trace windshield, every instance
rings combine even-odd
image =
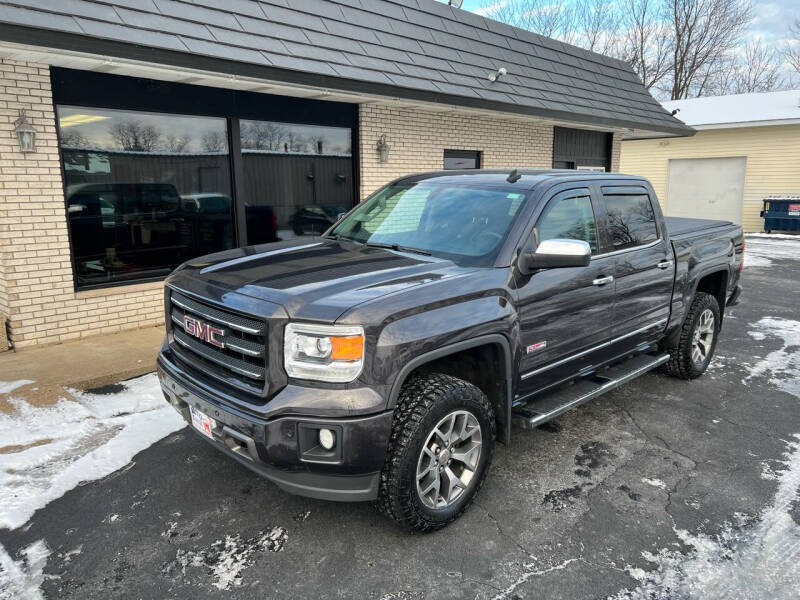
[[[330,231],[329,235],[352,240],[360,243],[411,248],[472,265],[487,265],[493,260],[511,224],[527,197],[528,191],[511,191],[506,187],[481,187],[465,185],[439,184],[423,181],[413,184],[400,184],[388,186],[360,205]]]

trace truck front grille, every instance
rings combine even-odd
[[[250,317],[246,317],[188,297],[174,290],[170,290],[169,305],[169,317],[171,321],[172,337],[171,349],[178,361],[202,378],[211,378],[253,395],[264,396],[267,382],[266,322]],[[191,319],[215,328],[214,343],[206,336],[191,333]],[[190,330],[186,331],[186,317],[190,318]]]

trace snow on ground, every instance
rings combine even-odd
[[[101,395],[69,390],[75,401],[62,399],[54,406],[45,408],[36,407],[19,398],[13,398],[9,401],[15,409],[14,413],[0,415],[0,442],[8,451],[0,453],[0,528],[14,529],[25,524],[36,511],[81,483],[102,478],[127,465],[135,455],[167,435],[183,427],[185,423],[175,410],[165,403],[156,374],[150,374],[124,383],[124,389],[118,393]]]
[[[0,381],[0,394],[8,394],[12,392],[16,389],[23,386],[34,383],[35,382],[31,380],[24,380],[11,381],[11,382]]]
[[[638,588],[617,593],[615,599],[656,600],[726,598],[738,599],[769,598],[773,600],[797,599],[800,588],[800,526],[790,513],[800,500],[800,434],[795,434],[786,444],[785,460],[762,465],[763,478],[776,481],[778,486],[773,502],[756,517],[738,514],[715,535],[674,529],[682,544],[693,549],[688,554],[663,548],[658,554],[644,553],[644,557],[656,567],[651,572],[628,566],[627,572],[641,583]],[[783,346],[757,363],[744,383],[755,377],[768,377],[770,383],[800,399],[800,322],[769,317],[765,317],[755,324],[755,332],[764,336],[765,341],[779,340]]]
[[[641,481],[646,484],[666,491],[667,487],[666,485],[662,480],[654,478],[653,479],[649,478],[642,478]]]
[[[774,234],[747,234],[745,239],[746,245],[744,263],[745,268],[757,267],[761,268],[771,266],[774,259],[800,259],[800,236],[790,236]]]
[[[44,579],[44,568],[51,551],[42,539],[28,546],[21,551],[21,558],[16,561],[11,558],[2,546],[0,546],[0,600],[43,600],[44,596],[39,589]]]
[[[208,547],[190,550],[178,550],[175,561],[167,567],[168,570],[179,569],[185,578],[187,568],[204,568],[213,579],[212,585],[220,590],[226,590],[233,586],[242,586],[242,572],[253,563],[255,552],[281,552],[288,538],[286,530],[281,527],[274,527],[270,530],[264,530],[254,537],[243,539],[240,534],[226,536],[224,540],[218,540]]]
[[[769,339],[780,339],[783,346],[779,349],[771,352],[756,363],[742,383],[748,383],[752,378],[768,375],[770,383],[776,387],[790,394],[800,397],[800,321],[782,319],[770,317],[764,317],[755,324],[754,329],[748,332],[754,339],[762,339],[762,335]]]

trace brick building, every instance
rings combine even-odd
[[[617,170],[621,136],[686,136],[693,131],[663,110],[624,63],[521,30],[431,0],[395,1],[310,0],[289,5],[275,0],[235,0],[221,10],[213,0],[71,0],[0,0],[0,317],[14,349],[162,323],[163,277],[185,259],[230,247],[322,232],[343,211],[392,179],[408,173],[445,168],[531,167]]]

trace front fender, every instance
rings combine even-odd
[[[513,392],[512,370],[514,351],[509,338],[514,339],[513,332],[518,323],[510,301],[496,296],[486,296],[409,315],[386,324],[378,337],[373,365],[373,371],[376,381],[380,381],[387,399],[387,408],[393,409],[403,383],[414,370],[425,364],[458,352],[484,345],[497,345],[502,362],[503,404],[497,408],[501,442],[507,440],[510,423],[511,400]]]

